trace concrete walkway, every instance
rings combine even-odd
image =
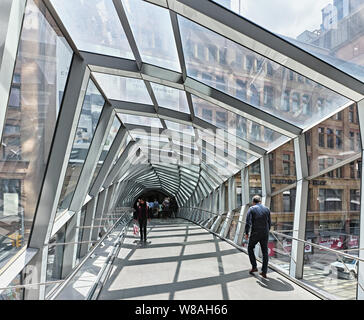
[[[148,227],[148,244],[142,246],[137,243],[137,238],[129,230],[122,248],[114,262],[110,276],[106,282],[99,296],[99,300],[130,299],[177,300],[271,300],[314,300],[318,298],[278,273],[268,269],[268,279],[261,278],[257,272],[255,276],[249,275],[250,264],[247,254],[238,250],[231,245],[194,224],[182,219],[174,219],[164,220],[154,219]]]

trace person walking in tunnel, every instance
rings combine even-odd
[[[147,225],[147,221],[150,220],[149,212],[148,207],[145,200],[141,198],[136,206],[136,210],[134,213],[134,220],[137,220],[139,224],[140,236],[140,240],[142,243],[146,243]]]
[[[256,258],[254,252],[254,248],[259,241],[262,252],[263,258],[262,269],[260,274],[263,278],[267,278],[268,260],[268,244],[269,232],[271,225],[270,209],[261,204],[261,198],[259,195],[255,195],[252,200],[253,204],[249,209],[246,217],[245,236],[246,240],[250,239],[249,240],[248,247],[248,253],[250,261],[252,268],[248,273],[252,274],[257,271],[258,271],[257,266]],[[251,228],[250,238],[249,236],[250,228]]]

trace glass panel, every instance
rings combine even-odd
[[[78,0],[69,1],[59,0],[51,0],[53,5],[76,45],[80,50],[92,52],[131,59],[134,59],[132,52],[116,11],[111,0],[94,0],[90,1]]]
[[[24,292],[24,288],[9,288],[11,289],[6,289],[0,292],[0,300],[9,300],[7,301],[16,300],[23,300]],[[15,286],[23,284],[23,276],[21,271],[11,282],[8,286]]]
[[[155,83],[151,83],[152,88],[156,98],[159,106],[189,114],[190,113],[186,95],[185,91],[180,90],[173,88],[161,85]]]
[[[359,125],[356,106],[353,105],[336,114],[332,117],[324,121],[307,132],[306,133],[306,143],[308,156],[309,172],[310,175],[317,174],[326,169],[340,162],[356,155],[359,155],[361,151],[361,143]],[[339,169],[329,174],[341,179],[344,173]]]
[[[153,117],[141,116],[128,114],[124,114],[118,113],[118,115],[123,123],[137,125],[154,127],[159,128],[163,128],[159,118]]]
[[[63,256],[65,245],[62,243],[65,243],[65,234],[66,224],[49,240],[48,250],[46,280],[47,281],[56,281],[61,279],[62,277]],[[46,292],[48,293],[55,285],[55,284],[46,286]]]
[[[231,218],[232,219],[230,227],[226,238],[231,240],[234,241],[236,230],[237,230],[238,222],[240,214],[240,208],[238,209],[233,210]]]
[[[276,132],[257,123],[247,119],[241,116],[193,95],[192,94],[192,99],[195,116],[196,116],[214,125],[218,128],[230,132],[228,133],[253,143],[265,149],[272,149],[281,144],[288,138]]]
[[[272,226],[270,230],[289,236],[293,236],[293,226],[296,195],[296,188],[292,188],[272,197],[270,206]],[[270,232],[268,244],[270,260],[276,265],[278,265],[288,272],[291,258],[292,241],[290,238]]]
[[[306,51],[363,81],[363,64],[361,59],[363,52],[360,40],[364,33],[363,15],[364,9],[364,2],[361,0],[350,1],[346,0],[306,0],[304,7],[298,4],[289,0],[284,0],[277,3],[253,0],[244,1],[244,6],[232,5],[230,8],[224,0],[215,0],[215,1],[247,18],[257,24],[265,28]]]
[[[120,120],[115,116],[113,123],[110,129],[110,131],[106,140],[103,148],[98,161],[97,164],[92,180],[90,184],[89,190],[89,192],[101,168],[104,161],[113,142],[118,132],[121,125]]]
[[[78,180],[90,146],[104,103],[104,99],[97,89],[94,83],[90,79],[88,86],[82,108],[81,113],[76,132],[69,160],[58,206],[58,211],[69,208]]]
[[[0,269],[21,247],[26,246],[32,225],[39,195],[43,181],[54,132],[72,57],[72,52],[42,3],[36,5],[33,1],[29,0],[26,7],[24,20],[10,94],[9,106],[6,113],[0,149],[1,154],[0,172]]]
[[[295,160],[294,147],[293,140],[290,141],[268,154],[269,160],[269,167],[271,178],[271,188],[272,192],[276,192],[285,187],[296,182],[296,171]]]
[[[253,202],[252,201],[253,196],[256,195],[262,196],[261,174],[260,165],[260,160],[257,160],[249,166],[249,203]]]
[[[127,101],[152,105],[152,102],[144,82],[143,80],[112,75],[99,73],[93,73],[97,81],[108,98],[116,100]]]
[[[194,130],[192,126],[179,123],[173,121],[165,120],[165,121],[167,128],[168,129],[180,132],[184,135],[186,134],[191,136],[195,136]]]
[[[354,256],[358,256],[360,221],[360,191],[361,159],[342,167],[343,176],[340,179],[334,176],[324,175],[310,181],[309,186],[307,215],[306,228],[306,240],[315,244],[342,252],[346,252]],[[304,279],[316,286],[336,296],[340,299],[354,299],[356,294],[356,287],[357,265],[354,261],[352,265],[345,266],[341,262],[337,261],[338,256],[334,254],[328,254],[328,252],[316,247],[310,246],[305,252]]]
[[[180,71],[179,60],[172,28],[170,17],[168,10],[152,4],[150,4],[140,0],[122,0],[123,6],[125,10],[136,42],[143,61],[152,64],[169,69]]]
[[[258,54],[199,25],[179,16],[179,22],[187,70],[187,74],[195,79],[230,95],[297,126],[304,128],[332,112],[349,101],[349,100],[290,70]],[[220,58],[223,51],[223,59]],[[281,11],[287,13],[285,9]]]

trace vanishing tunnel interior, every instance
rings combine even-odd
[[[346,299],[364,299],[364,236],[362,198],[362,165],[364,109],[364,52],[360,45],[364,40],[364,1],[309,0],[315,14],[306,15],[296,3],[288,0],[262,7],[256,1],[162,0],[8,0],[0,2],[0,19],[5,27],[0,32],[0,133],[0,296],[4,299],[46,299],[61,287],[113,230],[127,230],[135,202],[141,195],[151,201],[171,197],[177,201],[177,217],[194,222],[244,250],[243,231],[244,220],[253,195],[258,194],[271,211],[272,227],[269,243],[270,263],[292,279],[307,282],[325,292]],[[294,26],[287,16],[271,21],[271,12],[285,12],[289,7],[293,18],[302,24]]]

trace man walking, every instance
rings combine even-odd
[[[269,232],[271,225],[270,209],[261,204],[261,196],[255,195],[252,200],[253,205],[248,211],[246,220],[245,233],[245,237],[247,241],[249,238],[248,253],[250,261],[252,268],[249,272],[251,275],[254,272],[258,271],[257,266],[256,257],[255,259],[254,248],[259,241],[261,248],[263,257],[262,270],[260,274],[263,278],[267,278],[268,260],[268,242]],[[249,237],[249,233],[251,227],[251,233]]]
[[[142,197],[136,207],[136,211],[134,213],[134,220],[137,220],[139,224],[140,234],[140,242],[142,243],[146,243],[147,225],[147,220],[150,220],[148,207],[145,200]]]

